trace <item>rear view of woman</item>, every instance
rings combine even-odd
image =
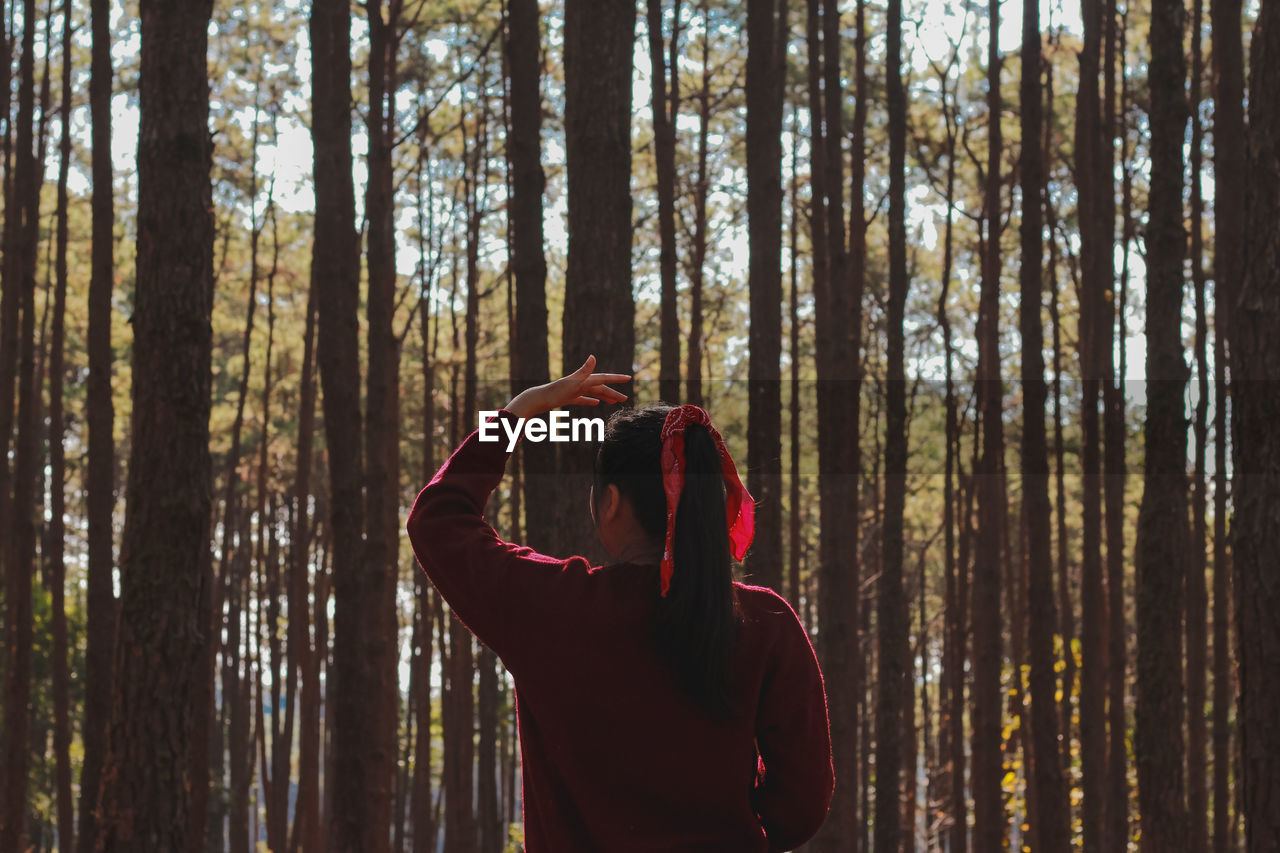
[[[706,851],[749,853],[790,850],[815,834],[826,814],[834,785],[823,680],[809,638],[787,602],[770,590],[733,581],[731,557],[742,558],[752,537],[753,504],[705,410],[661,405],[615,413],[596,457],[594,484],[588,499],[597,534],[614,562],[598,567],[581,557],[560,560],[500,539],[482,515],[485,503],[504,475],[508,441],[485,442],[473,431],[419,494],[406,525],[417,559],[459,619],[501,658],[515,680],[522,759],[525,841],[527,853]],[[593,372],[593,356],[576,373],[517,395],[498,416],[509,424],[569,405],[625,400],[611,385],[631,377]]]

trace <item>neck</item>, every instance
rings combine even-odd
[[[661,546],[654,546],[650,541],[628,543],[620,549],[617,558],[617,562],[622,563],[649,564],[657,565],[661,562],[663,550]]]

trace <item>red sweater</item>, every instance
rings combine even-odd
[[[406,526],[418,561],[460,620],[501,659],[514,678],[522,761],[526,853],[695,851],[737,853],[791,850],[813,836],[826,817],[834,782],[824,684],[809,637],[788,603],[770,589],[735,583],[745,619],[735,651],[733,682],[740,714],[729,720],[712,719],[680,691],[673,674],[651,647],[647,625],[659,593],[658,566],[626,563],[594,567],[582,556],[560,560],[502,540],[483,517],[485,503],[505,472],[507,441],[481,442],[473,431],[417,497]]]

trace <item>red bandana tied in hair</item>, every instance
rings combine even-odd
[[[742,560],[753,538],[754,526],[754,499],[740,481],[733,461],[720,434],[711,424],[708,414],[699,406],[688,404],[672,408],[666,416],[661,432],[662,448],[661,463],[667,507],[666,537],[661,567],[661,595],[666,596],[674,570],[673,547],[676,513],[684,485],[685,474],[684,429],[691,424],[700,424],[706,428],[714,440],[720,456],[722,472],[726,490],[726,519],[732,553],[735,559]]]

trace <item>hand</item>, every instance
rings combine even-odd
[[[602,402],[614,403],[626,400],[627,396],[609,386],[609,384],[629,381],[632,377],[626,374],[606,373],[592,373],[596,363],[595,355],[591,355],[576,371],[555,381],[526,389],[510,401],[505,408],[520,418],[530,418],[567,405],[598,405]]]

